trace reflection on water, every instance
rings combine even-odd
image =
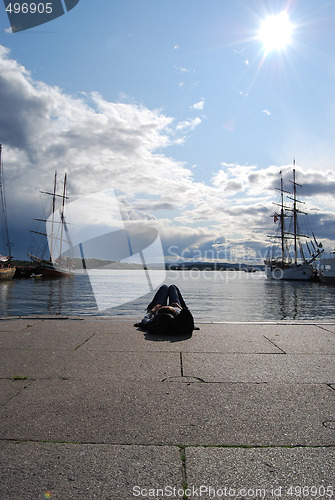
[[[0,281],[0,302],[2,311],[1,312],[2,315],[6,315],[10,314],[9,310],[9,306],[13,301],[12,294],[13,296],[12,292],[14,292],[14,280],[11,280],[7,281]]]
[[[175,283],[180,289],[187,304],[197,320],[212,321],[267,321],[290,320],[335,321],[335,287],[312,282],[288,282],[267,280],[262,272],[255,273],[216,271],[172,271],[167,273],[166,284]],[[99,313],[95,301],[88,277],[84,275],[76,275],[75,277],[52,280],[42,280],[26,279],[0,282],[0,316],[35,314],[107,316],[129,316],[139,318],[143,315],[146,306],[151,300],[153,292],[126,304]],[[121,293],[120,284],[109,282],[107,287],[102,278],[106,302],[113,304],[113,298]],[[138,279],[136,271],[132,271],[135,290]]]
[[[284,320],[290,319],[297,320],[312,320],[316,319],[329,320],[334,320],[335,316],[335,288],[326,286],[316,282],[296,282],[270,281],[266,280],[264,282],[266,293],[271,301],[271,314],[275,319]]]

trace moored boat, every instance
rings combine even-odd
[[[297,188],[302,186],[296,182],[296,175],[295,168],[293,168],[293,180],[290,181],[293,187],[293,192],[285,190],[283,184],[283,179],[281,176],[280,190],[280,203],[275,204],[281,208],[273,214],[274,222],[278,223],[277,230],[277,234],[270,238],[280,239],[280,248],[277,257],[272,256],[264,261],[265,265],[265,273],[267,278],[279,280],[290,280],[311,281],[315,276],[315,271],[312,264],[320,255],[323,251],[322,244],[318,243],[314,235],[311,237],[302,233],[300,225],[300,218],[308,214],[299,208],[303,202],[297,199]],[[310,258],[305,258],[308,252]],[[307,239],[311,240],[308,245]],[[305,249],[303,244],[305,241]],[[286,198],[284,202],[284,195]]]
[[[35,219],[41,222],[45,222],[46,232],[34,230],[30,232],[47,237],[49,250],[49,259],[45,259],[43,254],[41,258],[37,255],[28,254],[38,267],[40,272],[36,273],[49,278],[68,277],[74,275],[73,263],[71,257],[63,255],[63,246],[71,247],[65,216],[65,202],[67,198],[66,191],[66,174],[64,175],[63,190],[62,194],[57,194],[57,172],[55,172],[54,179],[54,185],[52,193],[43,191],[41,193],[52,196],[52,204],[50,216],[46,219]],[[59,209],[56,208],[57,198],[61,198],[61,205]],[[44,244],[44,249],[46,248]]]
[[[335,249],[334,251],[322,255],[318,264],[317,273],[318,271],[318,276],[321,282],[328,284],[335,284]]]
[[[14,276],[16,269],[14,266],[10,265],[7,267],[2,267],[3,264],[0,264],[0,281],[9,280],[11,280]]]

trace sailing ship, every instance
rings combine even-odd
[[[8,255],[0,255],[0,281],[5,280],[11,280],[15,273],[16,269],[12,262],[13,258],[11,254],[11,248],[12,244],[10,243],[7,217],[6,206],[5,191],[3,171],[2,156],[2,146],[0,143],[0,189],[2,224],[3,239],[6,241],[5,245],[8,250]]]
[[[74,273],[73,262],[70,256],[65,256],[64,248],[70,249],[72,247],[68,229],[65,217],[65,205],[68,198],[66,194],[66,187],[67,177],[65,172],[64,178],[62,194],[57,194],[57,172],[55,172],[54,179],[54,184],[52,192],[41,191],[41,193],[52,197],[52,203],[50,216],[46,219],[34,219],[45,223],[46,232],[34,230],[30,232],[47,237],[48,243],[44,245],[44,255],[47,245],[49,248],[49,259],[45,259],[43,254],[40,258],[36,255],[28,254],[38,266],[38,273],[43,277],[54,278],[72,276]],[[56,206],[59,199],[61,201],[59,210]]]
[[[301,232],[301,218],[308,214],[299,208],[304,202],[297,199],[297,188],[302,186],[296,182],[296,175],[295,168],[293,168],[293,180],[290,181],[293,188],[293,192],[285,190],[283,186],[283,179],[281,175],[280,194],[280,203],[275,203],[281,210],[274,212],[274,222],[278,223],[276,236],[270,236],[280,241],[280,248],[278,257],[271,257],[264,261],[266,277],[270,279],[285,280],[301,280],[305,281],[312,280],[315,276],[315,271],[312,264],[319,256],[323,251],[322,244],[318,243],[313,232],[311,237]],[[309,257],[305,257],[308,251]],[[291,248],[293,242],[293,250]]]

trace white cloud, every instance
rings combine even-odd
[[[204,109],[205,101],[206,100],[202,99],[198,102],[194,103],[191,107],[191,109],[196,110],[202,110]]]
[[[202,121],[199,117],[196,117],[196,118],[188,120],[183,121],[178,123],[176,127],[176,130],[179,131],[192,130],[196,128]]]
[[[271,112],[269,110],[265,109],[261,111],[263,112],[262,113],[266,114],[268,116],[272,115],[271,114]]]
[[[182,73],[186,73],[190,72],[190,70],[184,67],[178,67],[177,69]]]

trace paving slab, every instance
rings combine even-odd
[[[0,442],[0,499],[17,499],[34,500],[46,498],[65,499],[93,499],[128,500],[136,497],[138,492],[144,493],[150,489],[162,488],[166,485],[172,485],[177,488],[182,489],[182,464],[180,456],[180,450],[176,447],[83,445],[77,444],[35,443],[19,442]]]
[[[172,444],[234,446],[301,446],[314,446],[335,445],[335,430],[323,425],[327,421],[333,421],[335,416],[335,391],[328,386],[319,384],[247,384],[241,383],[209,384],[172,378],[158,384],[120,381],[116,383],[96,379],[72,380],[37,380],[0,409],[1,426],[0,439],[25,439],[37,441],[78,442],[90,443],[167,445]]]
[[[318,325],[318,326],[334,334],[335,334],[335,324],[331,324],[323,323],[321,324]]]
[[[263,498],[267,500],[272,499],[326,498],[333,499],[335,492],[335,454],[331,448],[301,448],[289,449],[285,448],[267,449],[187,448],[185,452],[186,458],[187,484],[191,494],[187,497],[191,500],[199,498],[202,491],[202,498],[217,498],[252,499]]]
[[[233,335],[238,339],[244,335],[248,336],[251,341],[253,341],[253,335],[261,336],[270,341],[281,350],[287,353],[294,353],[335,354],[335,334],[331,331],[332,325],[308,324],[277,324],[268,323],[264,324],[252,323],[247,324],[220,324],[206,325],[206,335],[213,333],[219,333]]]
[[[26,319],[7,319],[1,318],[0,321],[0,332],[4,332],[6,333],[10,332],[25,331],[27,327],[33,325],[34,323],[38,323],[38,320],[32,321],[34,320]]]
[[[26,377],[32,379],[102,379],[116,382],[124,380],[140,380],[158,382],[167,377],[177,376],[181,375],[181,367],[180,354],[176,352],[159,352],[155,353],[139,352],[94,352],[83,350],[63,351],[59,350],[19,349],[0,349],[0,378]]]
[[[335,355],[324,356],[320,355],[306,355],[296,354],[292,355],[278,354],[247,354],[195,353],[184,352],[182,355],[183,371],[184,376],[197,377],[207,382],[232,382],[259,383],[263,382],[280,383],[293,383],[312,384],[319,383],[330,384],[335,382]]]
[[[262,335],[257,333],[236,335],[235,333],[223,332],[217,327],[209,333],[206,328],[203,330],[200,325],[200,330],[194,331],[192,337],[173,337],[152,335],[136,330],[126,334],[122,333],[115,335],[103,334],[97,333],[81,346],[82,349],[100,351],[160,351],[209,352],[220,352],[233,353],[237,352],[246,353],[282,353],[283,351]]]
[[[335,327],[329,324],[253,324],[201,324],[190,338],[150,336],[135,329],[132,321],[102,319],[32,318],[0,320],[0,423],[0,498],[8,499],[69,498],[129,499],[135,497],[133,488],[136,484],[143,489],[139,498],[149,497],[147,488],[179,487],[186,478],[188,484],[225,484],[255,488],[259,485],[281,487],[289,485],[326,486],[334,468],[335,434],[335,394],[334,349]],[[269,498],[286,498],[287,490],[271,491]],[[320,490],[311,492],[310,498],[330,498]],[[257,493],[250,497],[243,490],[240,497],[258,499]],[[302,498],[294,490],[289,498]]]
[[[88,333],[83,331],[71,332],[67,329],[56,331],[46,329],[48,328],[34,327],[28,327],[21,331],[11,331],[10,335],[5,332],[0,332],[0,348],[25,349],[55,349],[62,351],[72,349],[73,351],[89,339]]]
[[[328,326],[323,327],[319,325],[315,326],[310,325],[298,326],[289,326],[289,327],[278,325],[275,328],[269,329],[266,334],[267,338],[272,341],[283,350],[287,353],[333,354],[335,354],[335,334],[328,330]]]
[[[16,396],[29,385],[32,381],[26,380],[1,379],[0,379],[0,406],[7,404],[10,400]]]

